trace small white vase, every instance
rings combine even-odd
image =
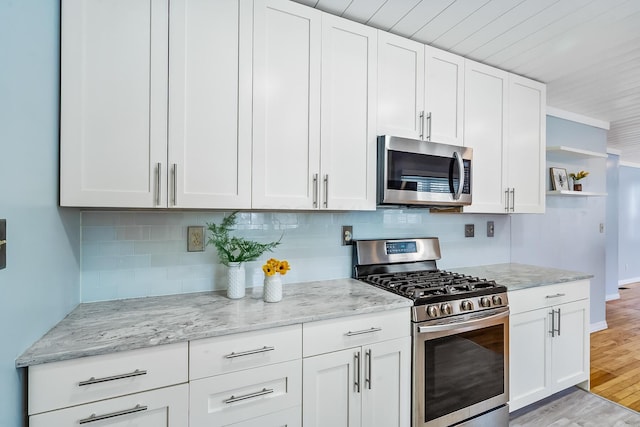
[[[265,276],[264,280],[263,297],[264,302],[278,302],[282,300],[282,282],[280,274],[277,273],[271,276]]]
[[[234,262],[230,262],[228,268],[228,281],[227,294],[228,298],[233,299],[237,299],[245,297],[245,269],[243,263]]]

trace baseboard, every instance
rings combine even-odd
[[[640,282],[640,277],[634,277],[636,278],[632,278],[620,280],[618,282],[618,287],[619,287],[633,283]]]
[[[606,301],[610,301],[620,299],[620,294],[621,293],[617,292],[613,294],[610,294],[606,295],[605,300]]]
[[[598,323],[593,323],[590,325],[591,331],[591,333],[607,329],[608,327],[606,320],[605,321],[597,322]]]

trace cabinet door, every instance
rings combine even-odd
[[[411,337],[382,342],[363,348],[364,362],[362,401],[362,426],[377,427],[410,427],[411,420]]]
[[[553,392],[559,391],[589,379],[590,369],[589,357],[590,353],[589,326],[589,300],[581,300],[556,307],[556,322],[560,322],[556,326],[560,331],[552,340],[552,374]]]
[[[463,145],[464,84],[464,58],[460,56],[425,45],[425,101],[426,127],[425,140],[456,145]]]
[[[518,76],[509,74],[508,138],[507,154],[508,186],[514,189],[511,202],[514,206],[514,213],[545,213],[545,177],[546,121],[546,86],[541,83]]]
[[[247,3],[236,0],[171,0],[171,25],[169,39],[170,58],[169,63],[169,149],[168,153],[169,183],[169,207],[190,208],[249,208],[251,201],[251,54],[252,9]]]
[[[361,425],[361,394],[363,387],[361,381],[363,353],[360,348],[343,350],[303,359],[303,426],[308,427],[344,427],[348,426],[355,427]]]
[[[550,309],[544,308],[517,314],[512,314],[510,318],[510,351],[509,355],[510,371],[510,411],[516,410],[547,396],[550,386],[551,359],[550,322]]]
[[[472,61],[465,60],[465,85],[464,128],[465,135],[464,142],[465,146],[473,148],[472,179],[472,192],[473,196],[472,205],[464,208],[464,212],[497,213],[505,213],[505,192],[507,188],[504,170],[506,128],[505,123],[505,110],[507,106],[507,72]]]
[[[321,133],[321,168],[322,190],[321,207],[333,210],[375,210],[376,198],[375,190],[376,180],[376,128],[377,42],[377,33],[375,29],[325,13],[322,18],[322,68]]]
[[[167,151],[167,118],[168,0],[124,0],[102,1],[64,0],[61,11],[61,110],[60,205],[66,206],[109,207],[147,207],[166,206]]]
[[[317,10],[284,0],[257,0],[254,4],[253,97],[253,151],[252,208],[291,209],[312,209],[318,207],[319,194],[320,118],[320,58],[321,12]]]
[[[182,427],[188,425],[188,388],[186,384],[104,400],[97,402],[44,413],[29,417],[29,426],[34,427],[93,425],[98,425],[102,427]]]
[[[420,43],[379,30],[378,37],[378,134],[420,139],[424,136],[424,104],[424,45]]]

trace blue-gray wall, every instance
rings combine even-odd
[[[511,261],[553,267],[590,273],[594,275],[591,281],[591,324],[601,328],[605,321],[605,234],[600,232],[600,225],[605,223],[606,197],[589,197],[547,196],[546,214],[511,215]],[[606,130],[550,116],[547,116],[547,146],[565,146],[602,153],[606,153]],[[602,193],[606,193],[606,158],[566,158],[547,154],[548,166],[565,167],[568,173],[586,170],[590,172],[589,176],[583,180],[583,191]]]
[[[640,264],[638,254],[640,248],[640,168],[633,167],[621,166],[619,169],[619,219],[618,274],[618,278],[621,283],[628,283],[640,281]]]
[[[606,225],[606,300],[610,300],[619,298],[618,286],[619,278],[618,266],[619,262],[618,248],[619,240],[619,199],[618,195],[619,189],[619,155],[609,154],[607,161],[607,180]]]
[[[15,369],[14,362],[16,357],[70,311],[79,302],[79,212],[57,209],[59,54],[59,0],[0,0],[0,218],[7,218],[7,268],[0,271],[0,427],[19,427],[22,422],[22,372]]]

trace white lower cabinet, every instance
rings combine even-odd
[[[303,332],[304,349],[303,370],[303,423],[305,427],[341,426],[398,427],[410,425],[411,388],[411,347],[409,311],[404,309],[380,314],[357,316],[305,324]]]
[[[104,427],[127,427],[131,426],[142,427],[185,427],[188,419],[188,388],[187,384],[168,387],[124,396],[39,414],[29,417],[29,427],[75,426],[82,425],[94,425]]]
[[[510,326],[510,410],[514,411],[564,389],[588,381],[589,377],[589,280],[522,290],[509,293],[511,311]]]

